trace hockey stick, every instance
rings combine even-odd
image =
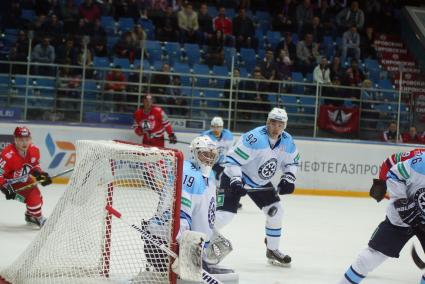
[[[273,191],[276,189],[273,187],[259,187],[257,188],[244,188],[247,192],[248,193],[262,192],[269,191]]]
[[[418,268],[423,269],[425,268],[425,262],[420,258],[416,249],[415,245],[412,245],[412,249],[411,252],[412,258],[414,262]]]
[[[126,219],[122,218],[122,214],[115,209],[109,205],[106,205],[105,208],[108,212],[110,214],[116,217],[116,218],[124,223],[130,227],[136,230],[141,234],[144,239],[148,240],[167,254],[177,260],[178,256],[178,255],[167,247],[165,244],[162,244],[155,240],[150,233],[145,230],[134,224],[129,223]],[[216,279],[210,274],[204,270],[202,272],[202,277],[203,283],[208,284],[223,284],[218,280]]]
[[[15,192],[21,192],[32,188],[37,185],[41,183],[41,181],[36,181],[32,183],[15,190]],[[68,169],[55,175],[51,176],[51,179],[53,179],[57,177],[62,176],[68,173],[73,171],[74,169],[75,168],[72,168]]]
[[[182,141],[177,140],[177,143],[175,144],[181,144],[190,145],[191,143],[190,142]],[[168,139],[164,139],[165,141],[170,142],[170,140]]]

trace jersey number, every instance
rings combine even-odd
[[[418,162],[422,161],[422,158],[416,158],[412,160],[412,164],[416,164]]]
[[[185,175],[184,177],[183,184],[185,184],[189,187],[192,187],[193,184],[195,179],[193,178],[195,177],[191,176]]]
[[[254,144],[257,140],[257,138],[255,138],[253,134],[249,134],[246,139],[246,140],[250,145]]]

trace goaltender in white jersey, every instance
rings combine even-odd
[[[220,189],[224,191],[224,200],[218,200],[218,206],[216,226],[219,229],[230,222],[237,212],[237,206],[241,197],[247,194],[255,203],[266,214],[266,224],[265,228],[267,249],[266,255],[271,263],[279,265],[288,265],[292,259],[279,251],[283,211],[278,194],[288,194],[293,193],[300,156],[291,136],[285,130],[288,118],[285,109],[275,108],[269,113],[266,125],[254,129],[242,135],[236,145],[231,148],[227,155],[224,172],[220,180]],[[280,169],[283,173],[276,192],[271,180]]]
[[[425,153],[419,153],[408,160],[396,164],[388,171],[386,185],[390,200],[388,205],[386,218],[373,233],[367,248],[361,251],[354,263],[350,266],[338,284],[356,284],[361,282],[372,271],[390,257],[394,258],[398,258],[400,252],[407,242],[414,236],[418,238],[423,248],[425,248]],[[418,283],[425,284],[425,274]]]

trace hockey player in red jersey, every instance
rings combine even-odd
[[[161,107],[154,105],[152,100],[152,96],[148,94],[143,97],[143,108],[137,110],[134,114],[134,130],[136,135],[144,137],[143,138],[142,144],[160,147],[164,147],[164,132],[167,132],[170,144],[174,144],[177,143],[177,139],[175,135],[169,122],[168,117]]]
[[[39,148],[31,143],[31,133],[27,127],[17,127],[14,132],[14,143],[7,146],[3,149],[0,158],[0,190],[5,196],[7,200],[16,199],[23,200],[26,205],[25,220],[29,223],[35,224],[41,227],[47,219],[42,214],[42,206],[43,202],[41,193],[37,186],[20,192],[15,192],[15,190],[23,187],[34,182],[31,176],[35,178],[43,186],[51,184],[52,181],[48,173],[44,172],[39,165],[40,153]]]
[[[387,190],[386,186],[387,174],[391,167],[397,163],[402,162],[422,153],[425,152],[425,148],[418,148],[407,152],[403,152],[395,153],[386,159],[385,159],[380,168],[379,174],[379,178],[373,180],[373,184],[370,190],[370,196],[379,202],[384,198]]]

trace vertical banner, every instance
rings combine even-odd
[[[346,107],[327,105],[320,105],[320,111],[318,121],[318,127],[324,130],[329,130],[338,133],[354,133],[358,131],[359,125],[359,109],[356,107]]]

